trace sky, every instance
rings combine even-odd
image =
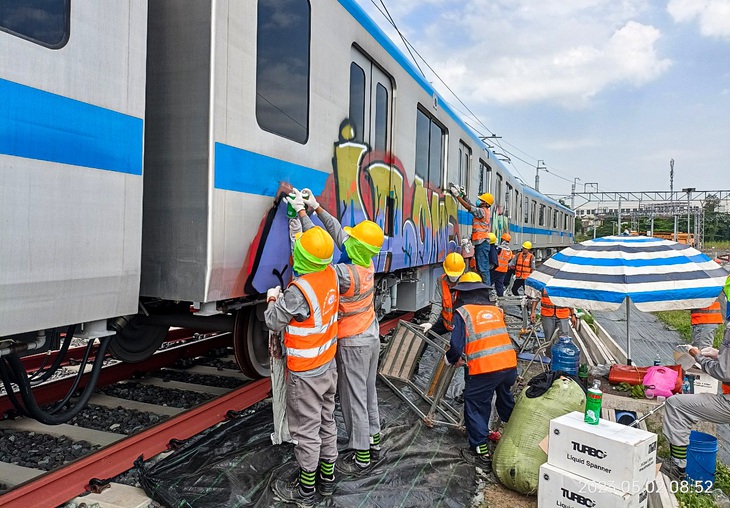
[[[533,186],[538,160],[544,161],[545,171],[540,170],[540,190],[558,197],[570,195],[573,183],[577,190],[626,191],[668,191],[670,187],[670,160],[674,160],[674,189],[730,190],[730,0],[381,0],[356,0],[400,47],[398,35],[380,11],[385,7],[406,39],[437,74],[432,73],[419,61],[426,77],[467,123],[484,135],[497,134],[498,151],[510,156],[509,169]],[[444,81],[474,115],[473,117],[440,80]]]

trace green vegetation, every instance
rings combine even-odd
[[[676,311],[662,311],[652,313],[669,328],[678,331],[685,342],[691,342],[691,320],[689,310],[678,310]],[[714,347],[719,348],[719,345],[722,341],[722,337],[726,326],[721,324],[715,332],[714,343]]]
[[[714,508],[718,506],[714,500],[712,494],[708,493],[699,493],[694,491],[685,493],[677,492],[676,496],[681,508]],[[721,462],[717,462],[716,467],[715,482],[713,488],[722,490],[726,495],[730,496],[730,469]]]

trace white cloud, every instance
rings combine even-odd
[[[677,23],[688,23],[696,20],[700,29],[700,33],[704,36],[730,40],[730,3],[726,0],[670,0],[667,9],[670,14]]]

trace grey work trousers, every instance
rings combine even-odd
[[[701,324],[699,325],[691,325],[692,345],[700,349],[713,346],[715,330],[718,328],[719,324]]]
[[[338,457],[337,442],[337,431],[334,418],[335,398],[338,375],[334,360],[327,371],[317,376],[309,377],[301,377],[290,371],[287,381],[287,418],[290,434],[295,443],[294,454],[301,469],[311,472],[317,470],[320,459],[333,463]]]
[[[693,426],[700,420],[716,423],[730,423],[730,395],[719,395],[704,393],[702,394],[680,394],[669,397],[665,406],[662,426],[664,434],[671,445],[678,446],[687,446],[689,442],[689,437]],[[679,461],[678,464],[681,468],[686,466],[686,461]]]
[[[560,319],[555,316],[548,317],[541,317],[541,321],[546,341],[550,340],[553,336],[553,334],[557,327],[559,330],[559,335],[566,336],[570,336],[570,319],[568,318]]]
[[[337,355],[337,366],[339,374],[338,385],[338,390],[343,417],[349,441],[348,448],[356,450],[368,450],[370,446],[370,436],[380,433],[380,421],[376,388],[378,360],[380,347],[379,337],[369,345],[357,346],[351,346],[343,345],[346,339],[338,344]]]

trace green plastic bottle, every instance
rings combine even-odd
[[[592,387],[587,390],[586,404],[584,420],[587,423],[593,425],[599,425],[602,401],[602,392],[600,388],[600,380],[596,379],[593,383]]]
[[[291,219],[297,217],[297,213],[294,209],[291,204],[287,203],[287,217]],[[305,192],[301,194],[304,199],[308,199],[309,195],[310,194]],[[289,196],[292,200],[296,197],[296,193],[290,193]]]

